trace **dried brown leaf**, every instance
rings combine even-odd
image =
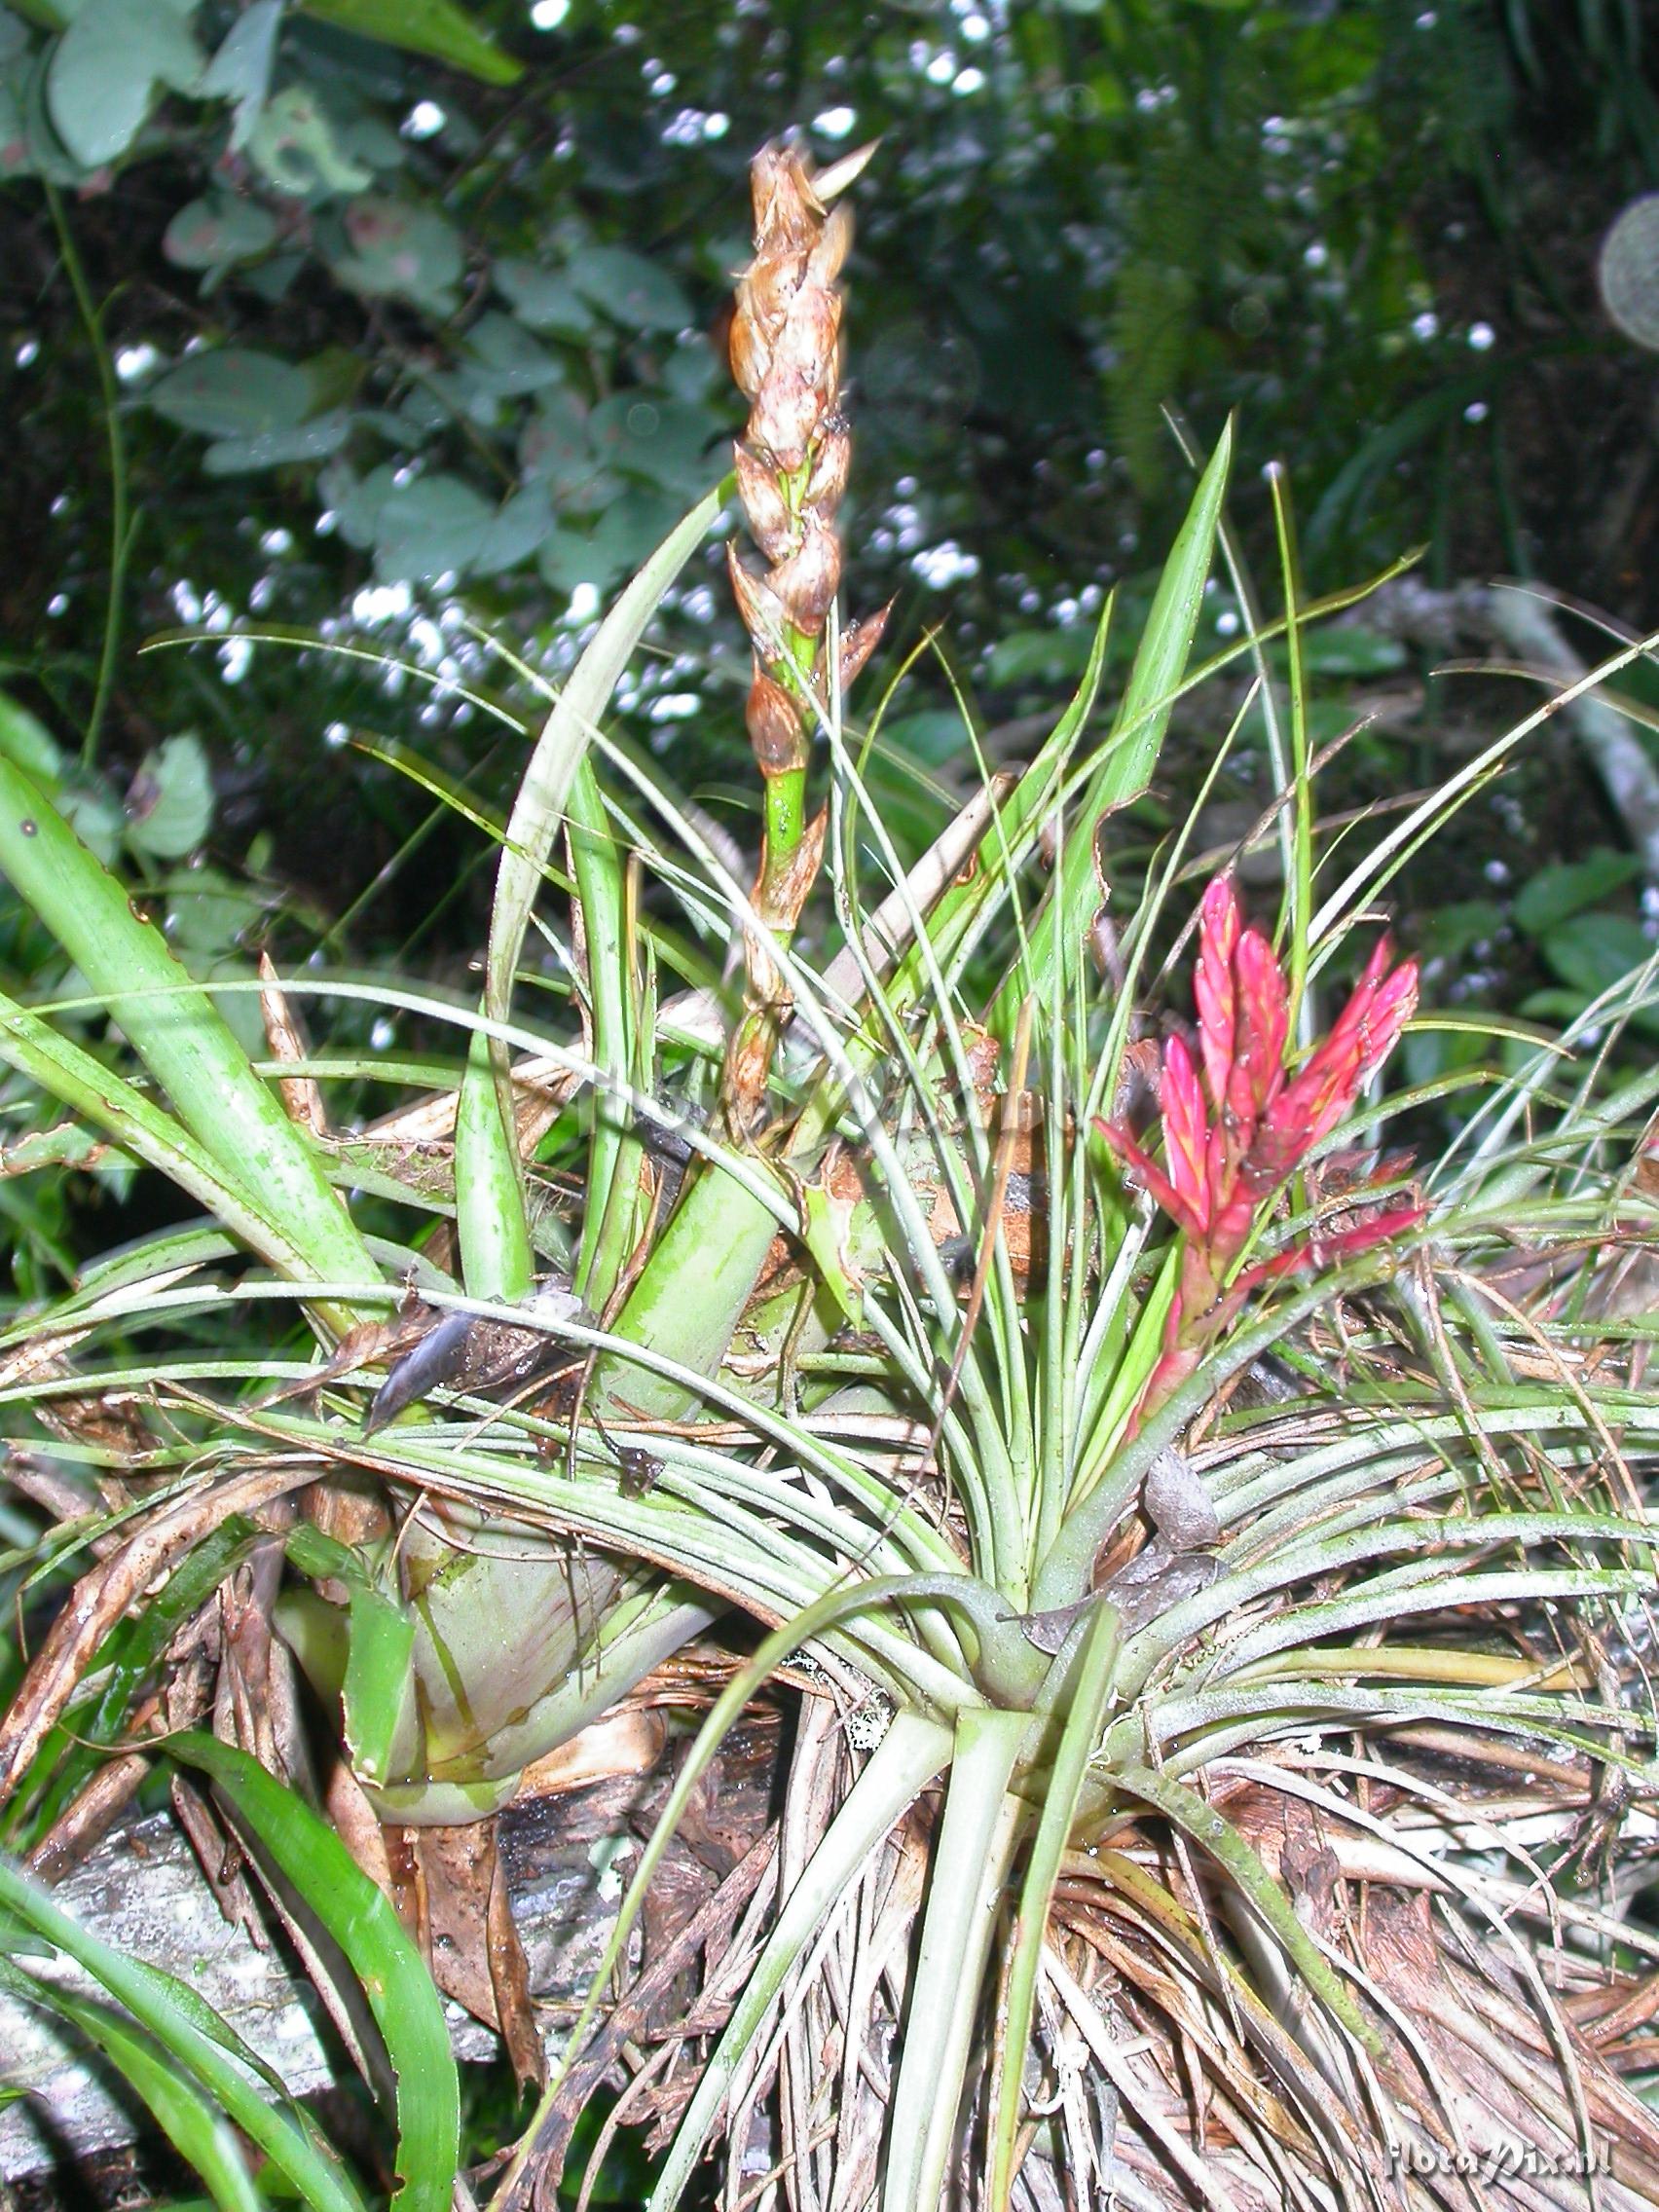
[[[503,2038],[520,2085],[544,2080],[545,2062],[530,1997],[528,1968],[513,1918],[498,1847],[497,1820],[493,1817],[476,1823],[396,1828],[386,1831],[387,1860],[393,1871],[393,1895],[427,1959],[440,1989]]]
[[[209,1483],[184,1498],[147,1514],[131,1536],[79,1580],[67,1598],[0,1722],[0,1801],[12,1793],[47,1735],[63,1713],[99,1645],[128,1609],[154,1581],[233,1513],[255,1513],[313,1478],[315,1469],[311,1461],[294,1460],[251,1469]]]
[[[392,1318],[383,1321],[364,1321],[351,1325],[326,1361],[268,1394],[261,1402],[264,1409],[314,1397],[321,1389],[371,1365],[387,1365],[418,1343],[432,1325],[432,1315],[411,1287]]]
[[[268,951],[261,950],[258,964],[261,980],[260,1003],[265,1031],[272,1058],[288,1063],[304,1063],[310,1056],[310,1044],[302,1021],[290,1003]],[[328,1117],[319,1085],[310,1076],[278,1076],[276,1088],[290,1120],[318,1138],[329,1134]]]

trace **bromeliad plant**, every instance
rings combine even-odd
[[[628,2095],[671,2135],[653,2202],[675,2202],[719,2130],[733,2203],[756,2156],[793,2205],[927,2212],[948,2202],[1457,2203],[1459,2159],[1486,2158],[1489,2201],[1531,2203],[1514,2176],[1611,2157],[1600,2203],[1653,2200],[1659,2129],[1619,2080],[1649,1939],[1541,1879],[1537,1857],[1617,1847],[1620,1815],[1655,1789],[1651,1714],[1637,1702],[1653,1571],[1641,1476],[1659,1444],[1629,1287],[1652,1208],[1625,1172],[1659,1090],[1598,1060],[1567,1089],[1558,1048],[1532,1051],[1417,1187],[1376,1156],[1375,1131],[1405,1103],[1373,1089],[1416,1005],[1417,972],[1379,944],[1322,1040],[1316,1011],[1352,928],[1420,840],[1526,732],[1512,732],[1327,885],[1306,744],[1298,608],[1286,589],[1285,900],[1273,930],[1247,923],[1225,867],[1199,907],[1196,1045],[1150,1046],[1151,964],[1193,871],[1185,830],[1102,918],[1100,826],[1145,793],[1179,699],[1220,530],[1230,439],[1205,467],[1110,721],[1097,723],[1110,608],[1080,689],[1026,770],[984,786],[920,858],[903,855],[869,796],[844,696],[875,635],[838,629],[840,187],[787,149],[756,164],[756,258],[741,288],[733,362],[751,410],[736,484],[769,573],[732,569],[756,661],[747,716],[764,788],[762,857],[747,893],[672,793],[605,734],[606,705],[661,595],[720,511],[711,494],[624,593],[553,707],[501,836],[482,1005],[475,1014],[389,978],[375,993],[467,1035],[461,1080],[377,1128],[335,1132],[281,990],[268,982],[273,1060],[251,1067],[207,998],[19,770],[0,761],[0,866],[60,939],[113,1027],[100,1055],[15,1001],[0,1008],[0,1052],[30,1081],[193,1198],[204,1217],[110,1257],[8,1338],[7,1403],[35,1426],[16,1478],[72,1516],[60,1543],[102,1542],[0,1726],[13,1841],[55,1849],[84,1829],[135,1698],[151,1729],[203,1719],[327,1805],[371,1868],[448,1824],[488,1825],[548,1752],[729,1607],[770,1632],[719,1697],[622,1913],[602,1988],[719,1732],[787,1655],[813,1669],[772,1858],[753,1862],[689,2013],[667,1982],[614,2033],[581,2019],[494,2200],[521,2208],[550,2188],[594,2086],[646,2058]],[[513,997],[532,912],[549,890],[569,904],[574,1020],[546,1035]],[[291,1648],[340,1724],[335,1771],[308,1777],[285,1667]],[[454,2177],[428,2133],[402,2151],[411,2202],[444,2203]],[[508,1962],[494,2006],[526,2072],[537,2061]],[[549,1168],[580,1177],[573,1230],[548,1217]],[[138,2025],[188,2067],[196,2052],[155,2009]],[[746,948],[737,1004],[717,982],[730,936]],[[1560,1934],[1546,1967],[1516,1932]]]

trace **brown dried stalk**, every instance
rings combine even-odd
[[[756,577],[730,549],[732,585],[755,653],[746,723],[765,791],[765,836],[753,905],[767,931],[787,938],[797,922],[821,862],[825,819],[805,819],[812,720],[827,714],[832,686],[826,632],[841,575],[842,549],[834,519],[848,479],[852,441],[840,408],[841,295],[837,279],[852,239],[850,211],[830,203],[861,172],[874,147],[864,148],[819,174],[798,146],[773,143],[754,161],[755,258],[739,281],[729,348],[733,376],[751,406],[745,432],[734,448],[737,482],[749,527],[769,567]],[[788,996],[765,940],[752,930],[748,942],[750,1014],[733,1043],[728,1084],[735,1119],[745,1126],[758,1114],[774,1034]],[[833,686],[843,693],[879,642],[887,609],[848,629],[838,645]]]

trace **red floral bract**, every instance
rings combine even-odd
[[[1418,965],[1409,959],[1390,969],[1391,945],[1382,939],[1335,1025],[1294,1075],[1286,1068],[1290,1000],[1285,976],[1265,934],[1244,924],[1232,878],[1213,880],[1202,903],[1195,992],[1198,1023],[1198,1065],[1180,1038],[1165,1047],[1161,1092],[1164,1164],[1160,1167],[1122,1123],[1097,1124],[1118,1157],[1137,1175],[1185,1235],[1181,1278],[1165,1328],[1162,1353],[1139,1404],[1140,1418],[1193,1371],[1204,1346],[1232,1316],[1248,1288],[1314,1260],[1352,1256],[1417,1224],[1425,1209],[1404,1202],[1333,1235],[1318,1237],[1235,1272],[1236,1262],[1284,1185],[1353,1105],[1364,1084],[1391,1051],[1417,1004]]]

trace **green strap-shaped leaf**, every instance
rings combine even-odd
[[[583,760],[574,775],[568,797],[572,866],[582,921],[592,1057],[596,1065],[621,1085],[634,1073],[631,958],[625,935],[625,890],[622,854],[611,831],[591,761]],[[586,1210],[573,1285],[593,1309],[605,1309],[633,1245],[633,1209],[624,1191],[612,1198],[619,1167],[625,1158],[637,1161],[637,1146],[626,1142],[625,1116],[615,1097],[596,1099],[588,1166]]]
[[[704,1376],[718,1373],[778,1230],[778,1218],[750,1192],[715,1167],[698,1172],[656,1239],[649,1265],[640,1274],[615,1324],[615,1336]],[[663,1419],[684,1419],[698,1398],[679,1382],[634,1365],[622,1351],[602,1353],[594,1374],[594,1393],[602,1404],[614,1392],[614,1402]]]
[[[197,1731],[170,1740],[172,1754],[208,1774],[247,1825],[260,1850],[268,1854],[346,1955],[362,1985],[396,2077],[399,2190],[393,2201],[399,2212],[448,2212],[459,2160],[459,2082],[439,1997],[429,1972],[386,1897],[356,1865],[331,1828],[246,1753]]]
[[[716,487],[681,521],[624,590],[572,671],[536,743],[511,812],[499,861],[491,925],[483,1008],[488,1019],[508,1019],[513,979],[529,921],[579,766],[611,694],[663,595],[719,515],[723,487]],[[534,1270],[521,1188],[504,1052],[474,1039],[458,1109],[455,1160],[458,1216],[466,1288],[473,1297],[517,1299],[529,1289]]]
[[[342,1699],[345,1738],[355,1773],[368,1785],[383,1785],[393,1772],[393,1760],[404,1731],[414,1726],[416,1687],[413,1661],[416,1632],[413,1614],[381,1588],[365,1556],[305,1523],[289,1532],[284,1550],[290,1563],[312,1580],[338,1579],[349,1586],[349,1610],[345,1616],[313,1593],[287,1593],[282,1602],[290,1613],[283,1634],[299,1615],[299,1654],[313,1683]],[[328,1652],[344,1647],[344,1665],[337,1679],[328,1666],[325,1683],[314,1661],[319,1645]]]
[[[62,1037],[36,1014],[0,993],[0,1057],[86,1120],[110,1133],[125,1151],[164,1172],[284,1275],[303,1278],[311,1273],[304,1252],[275,1217],[209,1155],[204,1147],[161,1107],[84,1049]]]
[[[238,2041],[197,1994],[174,1977],[120,1952],[88,1933],[12,1862],[0,1858],[0,1905],[81,1966],[153,2034],[179,2066],[207,2091],[241,2130],[262,2149],[314,2212],[365,2212],[363,2200],[325,2145],[293,2118],[270,2105],[230,2054]],[[202,2024],[207,2013],[219,2034]],[[446,2180],[442,2205],[450,2203]]]
[[[490,935],[485,1005],[492,1019],[507,1018],[513,977],[524,938],[575,772],[620,678],[667,589],[709,531],[720,509],[723,485],[710,492],[672,531],[624,590],[578,661],[539,737],[510,815],[498,869]]]
[[[171,1099],[180,1119],[234,1184],[268,1217],[278,1222],[313,1272],[326,1281],[376,1280],[379,1272],[312,1147],[260,1078],[206,992],[194,983],[154,926],[140,916],[121,883],[91,854],[41,789],[12,761],[0,756],[0,868],[58,940]]]
[[[535,1269],[516,1141],[516,1122],[510,1102],[510,1086],[498,1079],[500,1072],[489,1036],[479,1029],[470,1038],[467,1062],[458,1100],[454,1156],[457,1221],[463,1282],[469,1297],[511,1304],[526,1298],[533,1286]]]
[[[1021,1798],[1010,1786],[1031,1716],[1019,1711],[970,1709],[958,1714],[953,1757],[929,1879],[929,1889],[897,2081],[894,2087],[881,2194],[882,2212],[916,2212],[940,2203],[980,2009],[981,1986],[1003,1885],[1027,1813]]]
[[[1161,1812],[1218,1862],[1259,1914],[1325,2008],[1365,2049],[1375,2055],[1382,2049],[1376,2034],[1363,2018],[1350,1992],[1298,1918],[1290,1899],[1238,1830],[1191,1788],[1149,1766],[1120,1770],[1115,1778],[1121,1789]]]
[[[0,1960],[0,1986],[13,1996],[55,2013],[72,2024],[125,2078],[177,2151],[209,2186],[214,2203],[228,2212],[263,2212],[267,2201],[253,2182],[228,2117],[183,2073],[164,2046],[108,2008],[23,1973]]]
[[[1051,814],[1081,736],[1093,712],[1103,676],[1115,602],[1109,595],[1101,610],[1080,682],[1043,745],[996,814],[980,847],[981,865],[948,887],[927,915],[929,939],[937,964],[945,972],[960,956],[964,942],[991,905],[1006,896],[1008,879],[1037,841],[1042,822]],[[911,1005],[927,980],[928,970],[917,948],[902,960],[887,996],[895,1012]]]
[[[395,1749],[407,1718],[412,1722],[415,1688],[412,1661],[416,1628],[411,1614],[364,1580],[352,1586],[350,1602],[350,1649],[343,1695],[346,1739],[355,1772],[367,1783],[380,1784],[389,1780]]]
[[[1008,2206],[1014,2182],[1025,2062],[1035,2010],[1038,1978],[1051,1903],[1082,1790],[1111,1691],[1121,1625],[1115,1607],[1101,1602],[1089,1615],[1066,1686],[1068,1707],[1026,1867],[1011,1949],[1004,2011],[1006,2025],[994,2067],[990,2113],[991,2172],[990,2202],[994,2212]],[[1056,1673],[1066,1666],[1063,1653],[1055,1662]]]

